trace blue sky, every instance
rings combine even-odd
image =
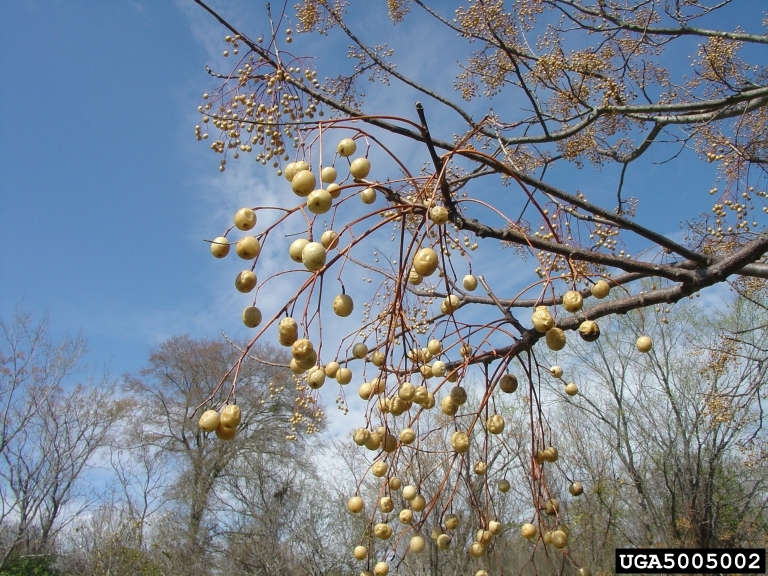
[[[198,336],[216,336],[216,330],[202,319],[210,303],[207,250],[201,241],[210,207],[206,202],[201,167],[211,168],[193,137],[195,103],[207,81],[204,70],[205,50],[192,33],[189,17],[173,2],[45,2],[10,2],[3,11],[0,51],[6,107],[0,131],[0,232],[5,249],[0,254],[0,313],[6,317],[18,303],[36,312],[49,311],[54,334],[81,331],[88,340],[92,360],[109,363],[116,373],[138,369],[146,356],[149,345],[165,336],[185,331]]]
[[[150,347],[170,335],[188,333],[195,337],[216,337],[224,330],[235,337],[246,334],[237,317],[245,303],[233,289],[234,269],[212,259],[202,239],[217,236],[228,226],[232,213],[241,206],[272,202],[279,177],[252,165],[231,162],[224,176],[216,170],[218,159],[193,138],[200,95],[215,86],[203,65],[219,63],[225,31],[190,0],[153,2],[50,1],[7,3],[0,26],[0,67],[3,79],[4,111],[0,129],[0,313],[7,318],[18,304],[37,313],[48,311],[54,336],[81,331],[89,343],[91,365],[107,364],[116,375],[142,367]],[[435,82],[445,68],[435,63],[447,47],[436,41],[425,49],[404,55],[398,69],[415,72],[426,82]],[[642,193],[650,176],[671,186],[691,185],[691,175],[676,163],[639,176],[628,175],[627,196]],[[266,31],[260,3],[222,3],[224,14],[254,36]],[[674,234],[679,220],[673,209],[659,212],[657,203],[643,203],[638,214]],[[413,95],[396,90],[384,96],[389,107],[413,117]],[[413,28],[391,26],[388,20],[385,26],[367,28],[382,38],[406,38]],[[606,183],[595,181],[589,199],[614,195],[615,178]],[[697,171],[697,189],[712,184],[706,169]],[[331,45],[345,55],[347,42],[331,36]],[[384,17],[383,3],[377,3],[381,12],[367,15],[369,25]],[[438,117],[432,129],[445,139],[442,128]]]

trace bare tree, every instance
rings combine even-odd
[[[0,351],[0,395],[2,414],[0,425],[0,452],[4,452],[7,446],[34,416],[50,393],[59,387],[65,378],[75,372],[77,364],[87,348],[81,336],[64,338],[59,344],[51,342],[48,335],[48,319],[46,315],[35,324],[31,313],[19,307],[12,319],[0,319],[0,329],[2,333],[2,347]]]
[[[65,387],[65,379],[74,373],[86,345],[81,338],[66,338],[56,345],[50,341],[45,320],[35,325],[30,314],[19,311],[13,321],[0,323],[4,336],[2,352],[3,368],[0,401],[4,407],[0,478],[2,512],[0,523],[6,530],[6,539],[2,545],[1,569],[13,556],[55,552],[54,540],[60,530],[93,504],[98,495],[84,478],[101,449],[107,446],[113,426],[124,413],[126,405],[113,397],[115,390],[114,383],[106,377],[96,384]]]
[[[347,566],[348,549],[340,544],[337,536],[340,506],[330,484],[317,470],[317,462],[313,462],[309,450],[292,454],[254,454],[250,457],[239,459],[224,482],[217,508],[226,542],[226,551],[223,562],[226,570],[269,575],[290,574],[322,575],[339,574],[341,568]],[[313,454],[320,446],[314,445],[311,450]]]
[[[640,360],[622,354],[622,341],[635,339],[640,327],[638,314],[616,319],[610,327],[616,338],[588,347],[576,347],[559,359],[567,373],[562,378],[578,382],[580,393],[571,399],[558,389],[558,395],[568,406],[558,424],[568,477],[585,480],[585,498],[572,500],[571,512],[582,519],[574,548],[583,547],[593,566],[610,569],[614,559],[605,553],[617,546],[654,546],[706,548],[762,545],[768,533],[768,471],[763,460],[746,457],[755,442],[761,442],[760,386],[764,378],[764,365],[750,356],[749,346],[729,340],[728,325],[760,325],[754,317],[755,307],[739,299],[715,319],[707,317],[696,307],[688,304],[673,311],[661,308],[646,315],[644,329],[654,336],[654,350]]]
[[[235,475],[241,459],[255,459],[271,454],[275,462],[296,450],[286,438],[292,430],[288,419],[295,411],[296,387],[284,365],[285,361],[274,347],[266,346],[259,350],[259,359],[249,359],[241,365],[240,376],[244,384],[238,397],[243,416],[236,437],[230,441],[217,441],[200,430],[194,413],[227,368],[241,353],[225,341],[195,340],[182,335],[161,343],[151,352],[148,365],[139,376],[126,376],[126,390],[135,400],[142,415],[142,427],[136,431],[132,442],[160,451],[175,471],[165,494],[176,504],[174,516],[166,507],[166,519],[171,526],[164,529],[167,538],[163,546],[172,557],[171,566],[179,575],[190,569],[198,575],[215,564],[215,552],[220,549],[219,536],[224,528],[216,514],[218,501],[226,497],[225,480]]]
[[[128,519],[137,526],[138,547],[143,546],[149,519],[164,507],[168,500],[168,488],[172,481],[174,471],[169,466],[169,459],[163,451],[146,443],[128,447],[117,445],[112,447],[111,466],[118,481],[119,489],[119,501],[124,508]],[[131,437],[131,432],[126,432],[123,438]],[[133,422],[123,422],[129,427]]]
[[[80,574],[84,576],[101,576],[107,574],[111,576],[159,576],[169,573],[163,571],[162,553],[158,553],[159,546],[150,546],[151,538],[147,538],[146,528],[131,515],[133,511],[127,505],[124,499],[105,497],[101,505],[97,507],[85,518],[73,523],[62,540],[57,563],[65,574]]]

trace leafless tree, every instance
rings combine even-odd
[[[281,458],[290,459],[291,452],[298,449],[285,438],[291,434],[291,425],[288,421],[294,411],[305,411],[295,406],[296,385],[276,348],[264,345],[259,351],[259,361],[254,357],[243,364],[239,374],[244,384],[237,399],[243,414],[237,436],[231,441],[221,441],[202,432],[194,415],[195,409],[208,395],[224,371],[240,355],[240,351],[225,341],[197,340],[185,336],[172,338],[158,345],[151,353],[147,367],[137,376],[126,376],[126,390],[137,403],[137,409],[142,415],[140,426],[131,441],[161,452],[174,473],[165,494],[175,503],[175,521],[166,506],[166,519],[172,524],[164,529],[167,539],[165,547],[173,557],[172,564],[176,571],[192,570],[199,574],[211,567],[217,550],[221,549],[219,538],[225,527],[217,516],[218,505],[227,497],[226,482],[233,488],[240,479],[236,471],[243,466],[241,460],[257,460],[269,456],[274,466]]]
[[[617,546],[712,547],[761,546],[768,534],[768,469],[758,450],[763,441],[760,386],[764,379],[764,368],[751,358],[749,346],[729,340],[728,326],[758,325],[754,307],[739,299],[714,319],[692,305],[649,311],[643,329],[654,336],[654,350],[640,359],[622,354],[623,342],[634,340],[640,328],[638,315],[617,318],[610,327],[617,337],[594,346],[576,347],[559,359],[565,369],[564,380],[576,380],[581,392],[572,398],[557,390],[562,403],[568,405],[557,421],[567,476],[584,480],[585,496],[574,500],[564,494],[564,501],[570,501],[570,513],[581,519],[573,549],[582,548],[593,566],[610,569],[614,559],[605,553]]]
[[[12,556],[53,552],[56,534],[78,515],[91,507],[98,495],[84,477],[102,449],[108,445],[113,426],[124,413],[126,405],[113,397],[115,384],[107,377],[92,385],[68,383],[66,377],[74,375],[86,346],[81,338],[66,338],[57,344],[50,341],[45,318],[35,325],[31,314],[20,311],[12,321],[2,321],[2,365],[0,402],[3,406],[0,478],[0,523],[5,530],[0,569]]]

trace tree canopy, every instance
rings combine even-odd
[[[343,386],[354,380],[367,407],[354,441],[376,453],[370,473],[381,479],[379,499],[364,503],[369,527],[360,544],[370,548],[371,533],[386,541],[398,559],[428,525],[445,526],[454,495],[465,489],[478,536],[465,542],[471,556],[482,557],[501,516],[505,469],[497,451],[519,454],[505,435],[500,396],[518,391],[525,398],[530,512],[522,533],[536,542],[565,547],[569,532],[551,490],[562,474],[541,382],[578,379],[550,362],[570,352],[577,334],[588,343],[611,338],[612,315],[632,315],[632,340],[617,339],[628,358],[652,351],[651,313],[725,282],[749,299],[761,291],[768,276],[768,234],[765,229],[768,102],[765,16],[754,3],[651,0],[620,2],[561,0],[473,0],[448,11],[446,3],[388,0],[389,27],[369,2],[306,0],[281,12],[268,12],[261,31],[243,30],[201,0],[194,0],[226,29],[221,61],[209,68],[214,85],[203,94],[196,137],[210,145],[222,172],[251,157],[287,179],[266,204],[261,197],[235,214],[234,225],[209,242],[214,256],[224,258],[232,247],[247,264],[235,277],[236,291],[254,295],[242,318],[257,333],[222,379],[233,402],[240,367],[257,341],[278,341],[292,350],[291,368],[298,377],[296,403],[300,407],[334,376],[341,386],[337,403],[348,410]],[[393,499],[403,483],[415,488],[404,517],[392,536]],[[576,384],[560,394],[578,395]],[[418,493],[431,479],[432,493]],[[342,64],[340,43],[349,44]]]

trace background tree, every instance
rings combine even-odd
[[[226,480],[218,508],[227,542],[226,562],[229,570],[277,576],[284,573],[314,575],[340,574],[348,554],[348,547],[339,545],[337,534],[338,525],[345,520],[340,515],[340,500],[334,498],[329,484],[318,472],[318,462],[313,462],[309,453],[290,455],[268,454],[254,454],[252,458],[238,459]]]
[[[35,323],[30,313],[20,309],[12,320],[0,319],[3,339],[0,350],[0,404],[3,408],[0,449],[0,495],[2,539],[1,571],[25,556],[54,554],[57,533],[80,514],[90,509],[99,496],[98,490],[83,480],[87,469],[110,440],[113,426],[125,413],[128,405],[114,398],[115,385],[107,376],[94,385],[73,384],[66,379],[76,374],[86,343],[80,338],[65,338],[57,343],[52,342],[47,331],[47,318]]]
[[[86,345],[81,338],[65,338],[57,343],[52,342],[47,332],[47,318],[35,323],[31,314],[20,309],[12,320],[0,319],[2,334],[0,385],[0,403],[3,409],[0,430],[0,507],[0,527],[3,531],[0,571],[25,560],[25,556],[53,554],[57,533],[80,514],[91,507],[99,495],[92,485],[84,483],[84,474],[99,452],[108,444],[113,425],[125,412],[127,405],[114,399],[114,383],[106,377],[96,385],[68,385],[67,378],[75,374]]]
[[[91,576],[107,574],[118,576],[128,575],[157,576],[172,573],[164,569],[167,564],[167,558],[162,555],[161,540],[155,541],[152,532],[144,525],[131,516],[132,510],[127,500],[110,495],[87,518],[72,524],[72,529],[67,531],[58,549],[59,555],[57,564],[64,573]]]
[[[216,552],[226,547],[221,541],[229,531],[227,517],[231,510],[230,497],[238,495],[239,481],[253,483],[261,490],[279,490],[283,488],[264,481],[265,471],[257,463],[281,463],[277,474],[283,474],[304,450],[303,442],[295,445],[286,439],[293,431],[302,434],[315,430],[318,423],[306,410],[295,407],[296,385],[284,366],[287,361],[275,347],[267,344],[259,349],[259,359],[251,357],[241,364],[239,376],[246,383],[239,395],[239,401],[246,407],[236,437],[229,442],[215,441],[198,428],[196,419],[189,419],[229,365],[239,357],[241,351],[225,341],[197,340],[184,336],[172,338],[158,345],[150,354],[148,366],[137,376],[126,376],[126,390],[136,402],[144,418],[144,427],[135,430],[134,441],[140,452],[159,450],[165,462],[175,470],[165,493],[176,506],[164,508],[166,525],[162,529],[166,539],[163,548],[170,557],[170,566],[180,575],[187,569],[198,575],[216,564]],[[253,478],[237,474],[244,460],[252,463]],[[291,419],[295,412],[308,416],[301,431],[302,417]]]
[[[533,500],[537,486],[530,462],[529,398],[522,394],[494,397],[492,409],[505,418],[505,430],[484,449],[485,431],[475,428],[470,449],[456,467],[445,469],[444,461],[461,457],[443,451],[451,436],[451,417],[436,410],[425,412],[416,424],[433,432],[420,440],[420,454],[396,473],[403,486],[392,490],[393,473],[386,480],[397,511],[410,508],[404,486],[415,486],[429,498],[430,515],[397,541],[381,541],[367,533],[368,522],[400,524],[370,506],[384,494],[380,477],[372,475],[371,462],[389,461],[386,453],[340,443],[332,479],[306,451],[306,441],[288,442],[289,422],[267,447],[249,445],[220,474],[202,513],[208,536],[197,563],[225,571],[257,573],[353,574],[359,571],[348,554],[354,546],[365,545],[374,559],[401,553],[400,574],[463,574],[478,566],[492,573],[517,572],[561,573],[566,558],[575,557],[596,569],[610,570],[614,545],[692,545],[704,534],[712,546],[762,546],[765,538],[765,467],[758,393],[765,364],[761,349],[765,310],[762,293],[753,289],[712,319],[690,305],[648,311],[642,328],[654,338],[655,348],[645,357],[622,353],[638,334],[640,315],[632,314],[612,319],[609,332],[614,338],[561,350],[555,359],[539,357],[542,371],[556,361],[564,367],[562,381],[547,375],[536,393],[548,412],[546,438],[561,450],[559,461],[541,468],[547,498],[559,501],[559,514],[548,516],[546,500]],[[113,459],[117,488],[102,506],[90,507],[86,518],[65,522],[55,540],[40,548],[38,523],[28,532],[29,552],[46,550],[49,554],[13,558],[4,571],[38,570],[51,575],[54,556],[64,573],[101,574],[186,574],[191,570],[186,550],[187,507],[177,487],[190,477],[187,467],[174,465],[178,452],[164,452],[154,445],[125,443],[136,423],[131,417],[112,427],[123,438]],[[478,536],[472,512],[502,478],[511,481],[510,491],[493,497],[494,513],[504,523],[482,561],[469,559],[465,550]],[[542,533],[569,524],[568,557],[545,545],[533,548],[518,536],[521,524],[540,512]],[[355,490],[364,497],[368,509],[358,519],[342,512],[347,496]],[[404,552],[417,530],[426,540],[426,551],[419,555]],[[430,536],[437,526],[452,537],[448,550],[440,550]],[[580,479],[586,487],[582,498],[572,498],[567,491],[571,479]],[[577,381],[581,392],[572,398],[564,393],[563,383]],[[487,475],[477,475],[473,465],[488,454]],[[192,351],[209,343],[192,341],[177,350]],[[244,408],[259,408],[244,393],[239,400]],[[451,394],[438,390],[437,405]],[[484,388],[464,382],[472,394]],[[450,513],[458,515],[458,526],[451,527]],[[467,405],[481,402],[470,394]]]
[[[609,570],[615,559],[608,553],[615,547],[684,547],[705,548],[762,546],[766,536],[766,472],[764,460],[743,457],[761,443],[760,386],[764,379],[764,364],[751,357],[748,344],[734,341],[728,334],[728,326],[764,326],[754,315],[765,311],[740,298],[713,319],[702,314],[699,308],[689,304],[671,310],[660,308],[647,312],[645,327],[654,337],[654,350],[640,359],[623,354],[626,342],[634,340],[640,328],[638,313],[613,319],[610,330],[617,337],[591,346],[577,346],[558,358],[566,370],[565,381],[576,379],[581,393],[572,399],[558,390],[562,402],[567,405],[557,423],[567,476],[585,479],[585,498],[573,501],[568,514],[574,517],[578,549],[583,546],[593,565]]]

